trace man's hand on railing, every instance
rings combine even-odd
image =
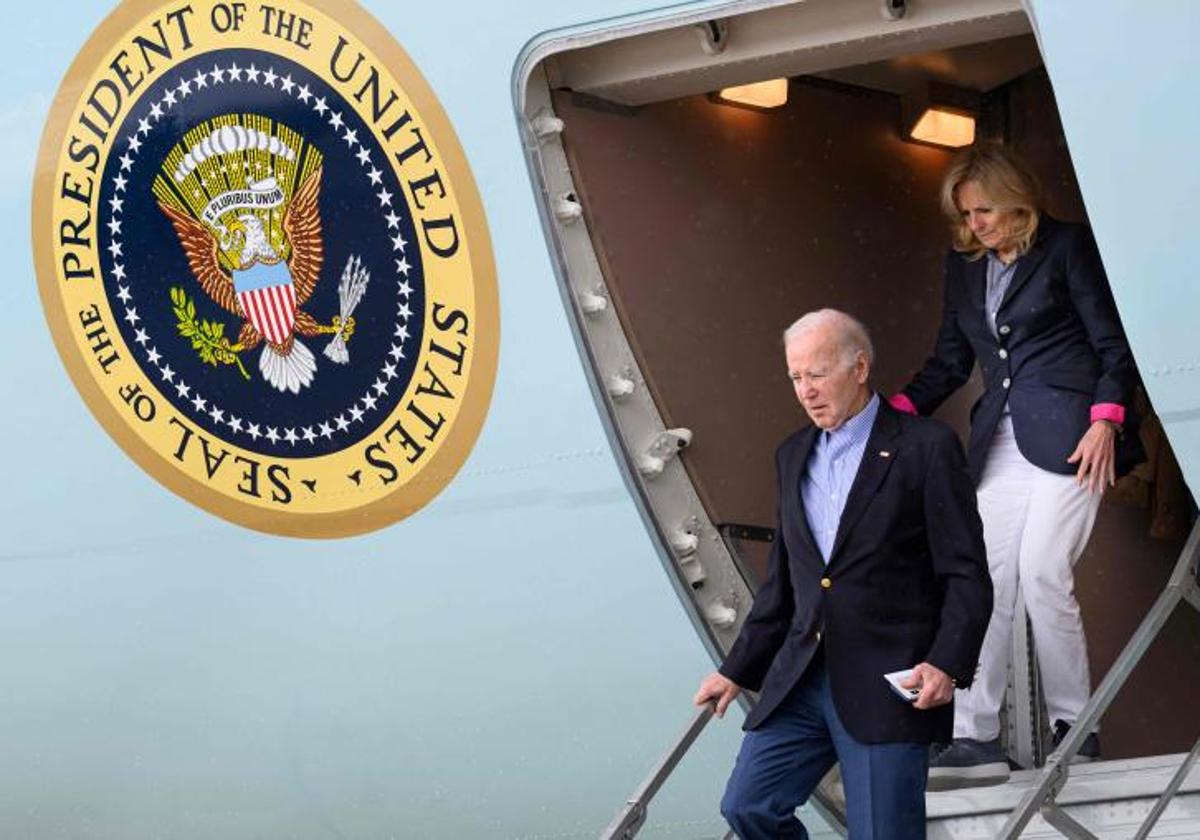
[[[702,681],[694,699],[694,704],[700,706],[715,700],[716,704],[715,713],[718,718],[723,718],[725,712],[730,703],[737,697],[741,690],[739,686],[718,672],[713,672]]]

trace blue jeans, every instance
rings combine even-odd
[[[856,740],[845,730],[834,706],[823,658],[817,658],[778,709],[757,729],[747,732],[721,804],[721,813],[742,840],[808,839],[808,832],[794,814],[797,807],[803,804],[833,763],[840,763],[847,804],[849,840],[925,840],[925,793],[929,745],[904,742],[867,745]]]

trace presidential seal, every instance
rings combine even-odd
[[[56,345],[78,390],[106,430],[144,469],[175,492],[222,517],[260,530],[298,536],[340,536],[368,531],[399,520],[433,499],[458,470],[478,435],[492,393],[498,349],[498,316],[494,266],[480,201],[456,137],[431,90],[398,45],[363,11],[343,0],[263,4],[132,0],[119,7],[94,34],[64,80],[46,126],[34,194],[33,231],[40,292]]]

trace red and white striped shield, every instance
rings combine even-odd
[[[233,272],[234,287],[240,305],[254,327],[270,344],[283,344],[291,334],[295,322],[296,300],[292,279],[286,263],[282,262],[271,264],[257,263],[248,269]]]

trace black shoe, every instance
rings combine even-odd
[[[931,752],[927,791],[942,791],[962,788],[1003,784],[1009,780],[1010,770],[1006,757],[1001,748],[999,738],[987,742],[964,738],[955,738],[953,742],[935,755]]]
[[[1084,740],[1079,750],[1070,763],[1075,764],[1089,763],[1100,759],[1100,747],[1097,734],[1093,731]],[[1052,739],[1052,750],[1056,751],[1071,729],[1071,725],[1061,720],[1055,720]]]

